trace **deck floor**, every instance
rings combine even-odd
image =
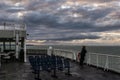
[[[63,73],[67,72],[65,70],[63,71],[57,71],[57,74],[58,78],[56,79],[57,78],[52,78],[51,76],[52,72],[49,73],[49,72],[42,71],[40,75],[42,80],[120,80],[120,75],[118,74],[113,73],[111,72],[103,71],[103,70],[92,67],[85,65],[83,69],[80,69],[79,65],[73,62],[71,62],[71,72],[72,76],[67,76]],[[7,63],[2,65],[0,72],[0,80],[35,80],[34,78],[34,74],[32,72],[30,68],[30,64],[28,62],[26,63],[19,63],[16,62],[12,63]]]

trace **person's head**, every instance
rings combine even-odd
[[[82,46],[82,49],[85,49],[86,47],[87,46]]]

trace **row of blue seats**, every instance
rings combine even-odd
[[[39,78],[40,76],[39,77],[40,71],[49,71],[53,70],[54,73],[53,73],[52,77],[57,77],[56,74],[56,70],[62,70],[66,68],[68,69],[67,73],[65,74],[70,75],[70,63],[69,59],[58,56],[51,55],[53,56],[46,55],[43,55],[39,56],[29,56],[29,61],[35,74],[37,74],[37,79],[36,77],[37,80],[41,78]]]

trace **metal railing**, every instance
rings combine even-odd
[[[109,70],[107,69],[115,71],[120,73],[120,56],[116,55],[103,54],[99,53],[95,53],[89,52],[89,54],[88,52],[86,56],[85,63],[87,63],[89,65],[94,65],[94,66],[103,68],[105,70]],[[73,60],[76,60],[77,62],[77,53],[75,51],[71,51],[59,49],[55,49],[54,52],[55,55],[57,55],[69,58]]]
[[[36,49],[31,48],[27,49],[27,54],[29,55],[33,54],[31,55],[35,54],[33,55],[40,54],[47,54],[47,49],[41,48],[43,49]]]
[[[14,23],[16,24],[12,23],[3,23],[5,24],[0,24],[0,30],[26,30],[26,25],[24,24],[20,24]]]
[[[120,56],[116,55],[103,54],[99,53],[88,52],[86,55],[85,62],[87,65],[94,65],[94,66],[103,68],[105,70],[112,70],[117,72],[120,73]],[[77,56],[78,54],[77,55],[78,51],[73,51],[61,49],[54,49],[53,52],[54,55],[56,55],[68,58],[73,60],[78,61],[77,57],[79,56]],[[38,53],[39,53],[40,49],[38,50],[39,49],[35,49],[38,51],[35,52],[33,49],[32,53]],[[45,50],[47,50],[46,48]]]
[[[74,52],[72,51],[65,50],[59,49],[54,49],[54,55],[62,56],[68,58],[73,59],[71,60],[76,60],[76,56]]]
[[[95,66],[104,68],[104,70],[108,70],[108,69],[118,72],[120,72],[120,56],[116,55],[103,54],[97,53],[87,53],[88,55],[86,57],[86,63],[89,65],[95,65]]]

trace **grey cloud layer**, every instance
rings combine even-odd
[[[89,3],[92,1],[94,3],[98,2],[99,3],[105,3],[107,4],[113,1],[115,0],[112,0],[81,0],[81,3],[78,4],[80,5],[74,5],[66,3],[68,1],[72,1],[73,4],[74,0],[21,0],[21,5],[15,6],[15,2],[13,4],[12,2],[8,4],[8,3],[1,1],[0,2],[0,21],[22,21],[16,15],[18,12],[23,13],[22,20],[27,24],[28,28],[28,33],[31,35],[27,38],[32,39],[51,40],[57,41],[61,40],[66,41],[78,39],[93,39],[102,38],[98,35],[94,34],[95,35],[90,35],[89,33],[96,32],[100,32],[116,30],[120,29],[119,24],[120,23],[112,25],[111,26],[111,22],[109,26],[105,26],[99,27],[102,25],[95,25],[99,19],[99,24],[100,23],[107,24],[103,22],[105,21],[100,21],[101,20],[110,14],[114,12],[118,12],[115,14],[115,18],[113,17],[110,18],[113,19],[118,19],[120,18],[118,14],[119,14],[118,10],[115,10],[119,7],[112,7],[114,8],[108,7],[99,7],[91,5],[93,3]],[[87,33],[89,34],[83,35],[79,34],[81,33]],[[75,0],[75,2],[79,1],[80,0]],[[82,2],[86,2],[84,5]],[[19,1],[15,1],[17,2],[19,3]],[[117,1],[119,2],[119,0],[116,0]],[[76,34],[77,32],[78,34]],[[79,17],[76,17],[77,16]],[[45,27],[42,27],[43,26]]]

